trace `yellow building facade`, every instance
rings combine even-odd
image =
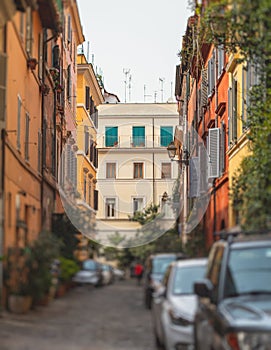
[[[96,77],[92,64],[88,63],[84,54],[79,54],[77,57],[77,113],[76,117],[77,129],[77,144],[78,148],[77,155],[77,189],[81,197],[79,204],[95,212],[97,209],[96,175],[98,166],[98,153],[96,148],[97,142],[98,112],[96,107],[104,102],[104,100],[100,84]]]
[[[229,59],[229,62],[227,68],[227,72],[229,75],[229,85],[228,94],[229,112],[228,116],[229,124],[229,147],[228,151],[229,161],[229,182],[230,192],[232,189],[233,179],[237,174],[242,161],[245,157],[249,155],[249,141],[247,137],[249,130],[247,126],[247,110],[249,103],[249,95],[250,87],[253,85],[254,73],[251,68],[249,63],[238,63],[239,55],[237,54],[232,54]],[[241,223],[241,218],[238,218],[236,210],[235,210],[232,198],[230,199],[229,214],[229,228]]]

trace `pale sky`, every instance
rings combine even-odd
[[[84,46],[84,52],[87,57],[88,50],[87,42],[89,42],[89,59],[90,63],[94,54],[94,69],[101,70],[104,78],[105,89],[109,92],[116,94],[122,102],[125,102],[125,77],[124,70],[131,70],[127,77],[131,76],[131,87],[129,95],[129,79],[127,79],[126,102],[144,102],[144,85],[146,85],[146,93],[145,102],[154,102],[156,94],[156,102],[162,102],[162,85],[163,87],[163,103],[171,97],[171,89],[174,102],[175,74],[175,68],[179,61],[177,54],[181,46],[181,41],[186,29],[187,19],[191,14],[187,0],[138,0],[134,1],[124,0],[107,0],[101,1],[77,0],[81,21],[86,42]]]

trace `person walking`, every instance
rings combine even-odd
[[[137,284],[139,285],[141,284],[141,280],[143,276],[144,268],[142,264],[138,262],[135,266],[135,275],[137,279]]]

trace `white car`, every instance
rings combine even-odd
[[[203,278],[206,270],[207,259],[188,259],[171,263],[164,277],[161,287],[157,292],[153,294],[152,309],[152,317],[156,342],[158,346],[164,346],[166,350],[189,350],[194,348],[193,339],[193,329],[194,317],[197,304],[197,297],[194,293],[193,288],[195,282]]]

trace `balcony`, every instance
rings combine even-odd
[[[171,139],[167,137],[166,138],[155,135],[154,137],[150,135],[151,136],[139,136],[135,137],[128,135],[123,135],[119,136],[103,136],[102,141],[103,142],[99,142],[99,147],[106,148],[132,148],[130,149],[139,148],[167,148],[167,147],[172,140],[173,139]]]
[[[63,11],[62,5],[62,1],[60,0],[37,0],[39,13],[40,17],[43,27],[50,29],[51,29],[56,32],[60,32],[62,29],[62,9]]]

